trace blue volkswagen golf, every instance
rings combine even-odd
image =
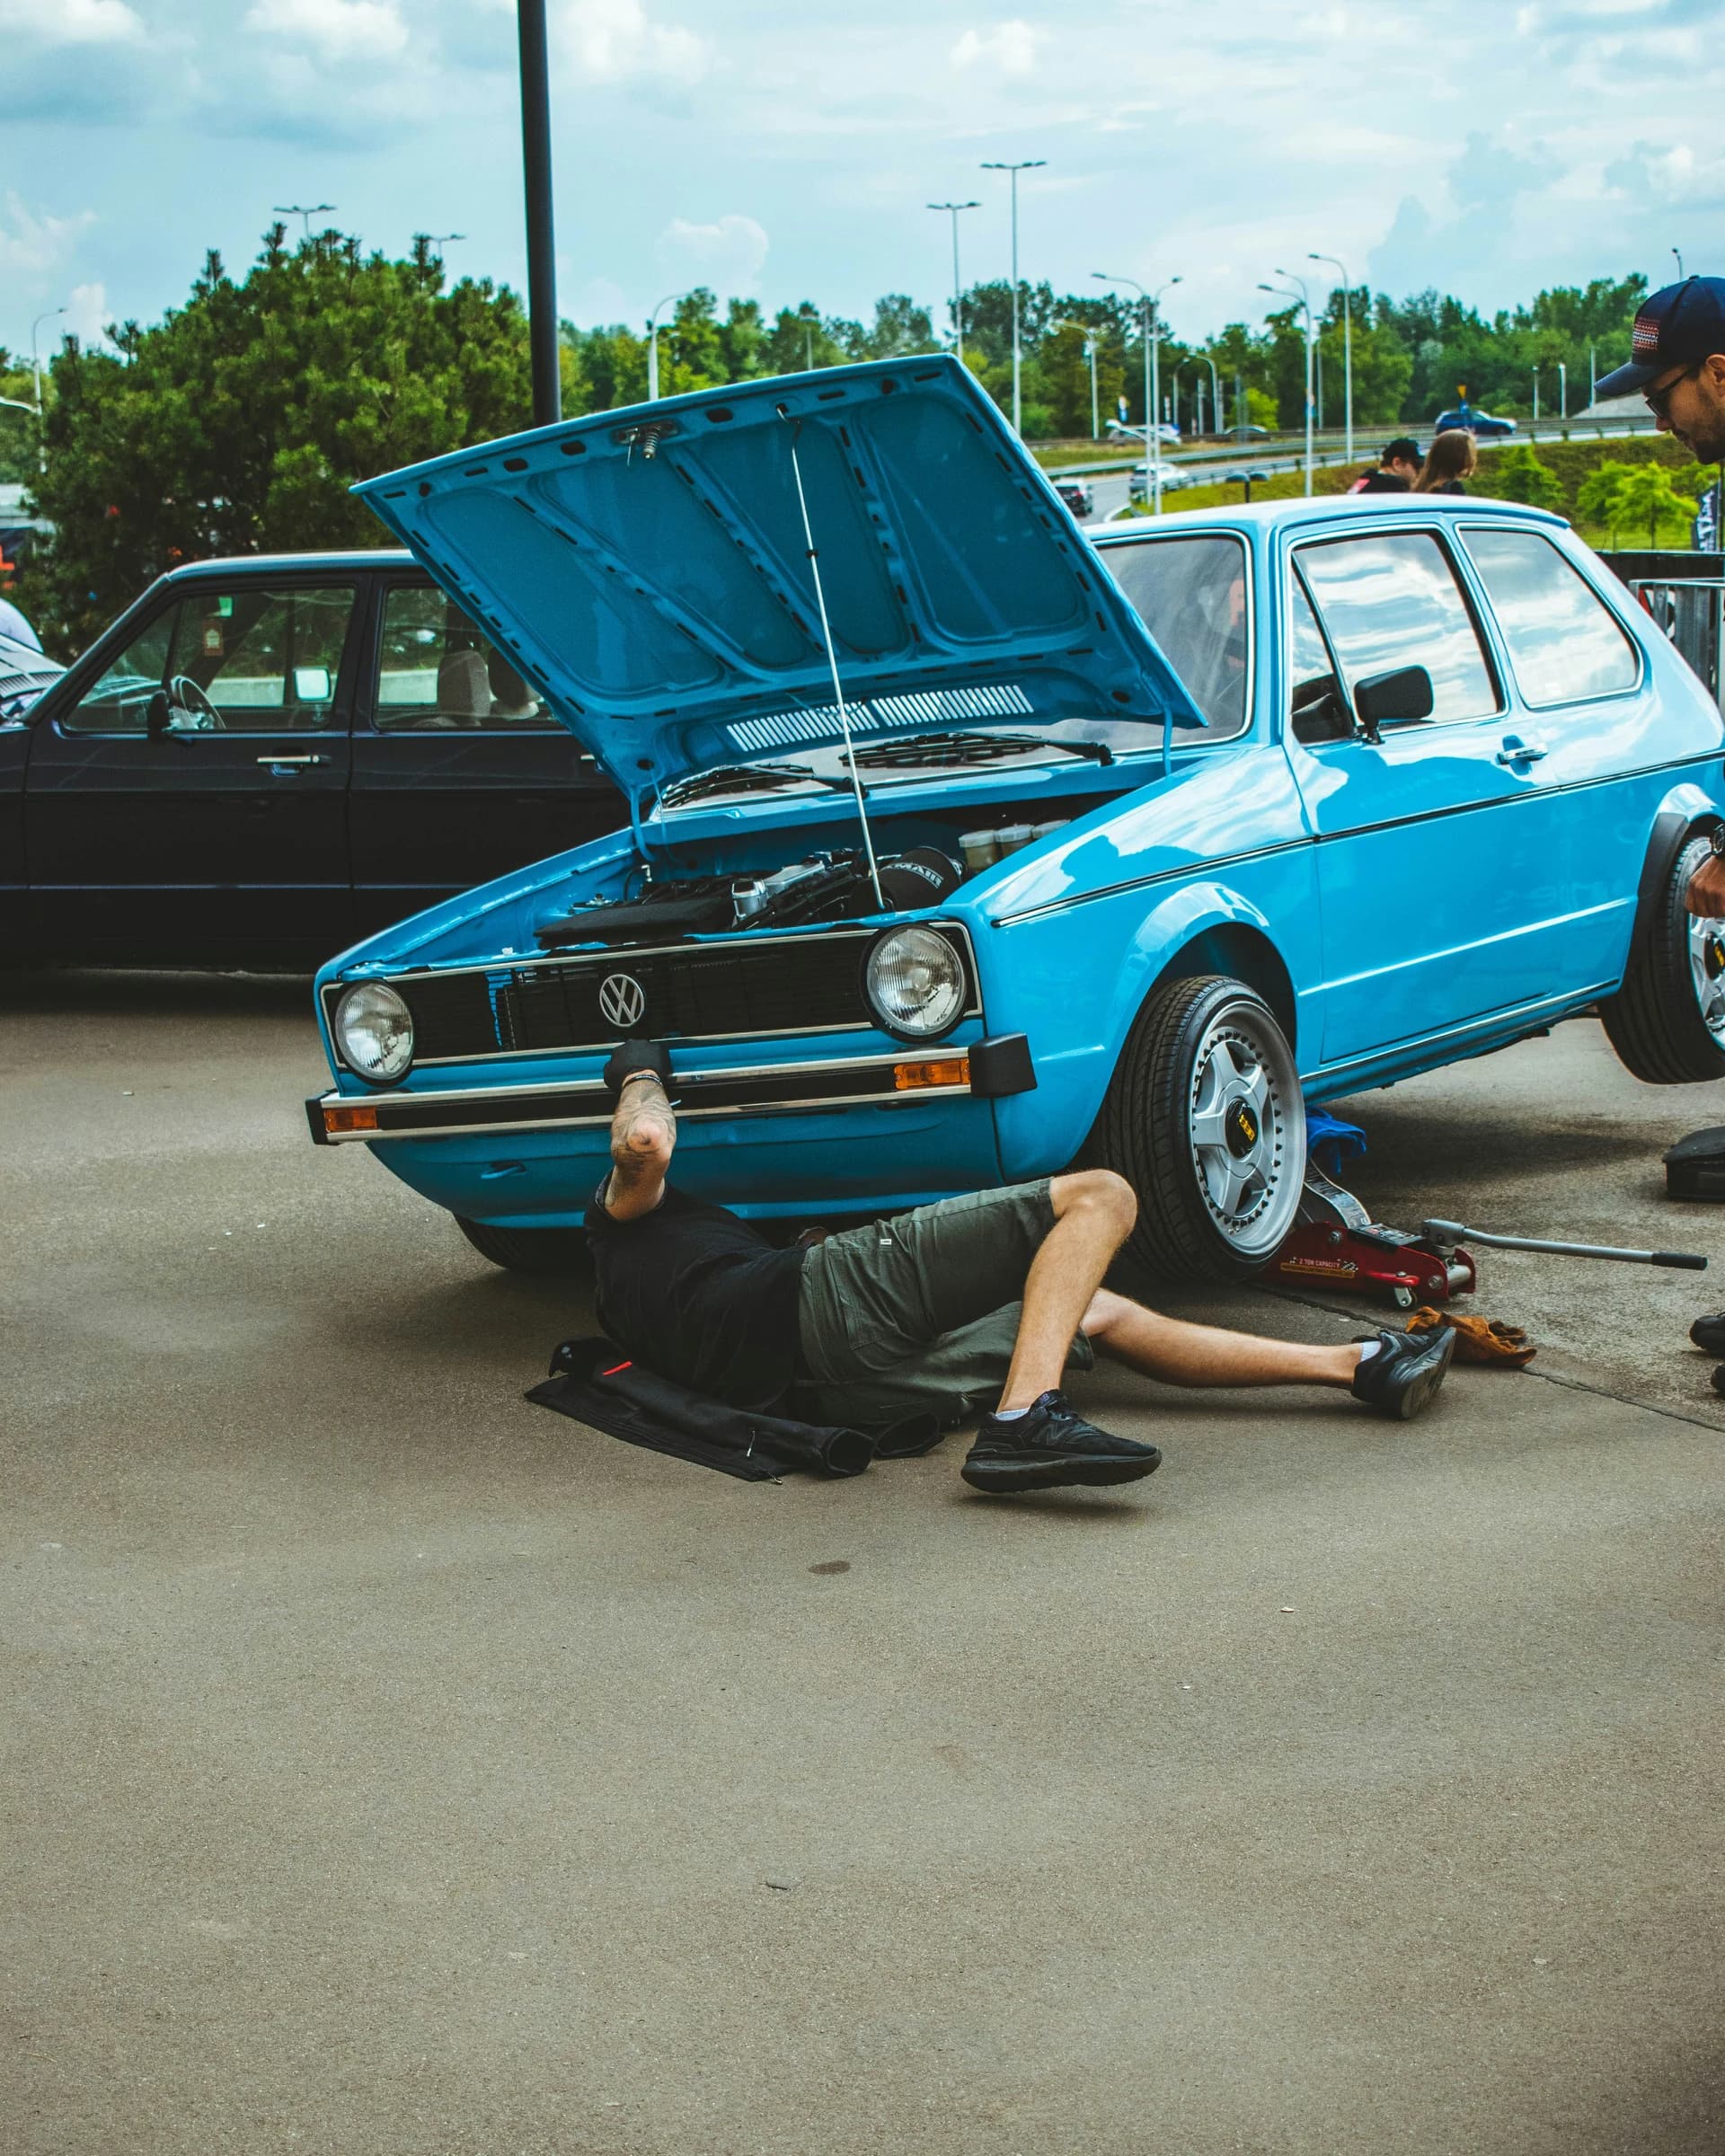
[[[604,1061],[624,1038],[666,1043],[681,1105],[678,1180],[755,1218],[878,1214],[1094,1160],[1123,1171],[1141,1197],[1137,1255],[1159,1271],[1242,1277],[1267,1261],[1294,1224],[1305,1166],[1305,1107],[1521,1039],[1596,1003],[1625,1064],[1654,1083],[1725,1074],[1725,941],[1682,911],[1683,884],[1725,808],[1721,711],[1645,617],[1560,519],[1512,505],[1406,495],[1290,501],[1168,517],[1092,544],[969,374],[934,357],[754,383],[552,427],[367,483],[369,503],[605,768],[627,804],[623,827],[415,915],[326,965],[314,991],[334,1085],[306,1105],[319,1144],[362,1144],[503,1266],[561,1270],[607,1156]]]

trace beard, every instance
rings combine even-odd
[[[1697,462],[1704,464],[1725,461],[1725,402],[1706,393],[1712,386],[1704,379],[1700,385],[1703,392],[1703,406],[1694,425],[1682,430],[1678,437]]]

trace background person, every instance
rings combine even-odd
[[[612,1129],[612,1171],[597,1192],[585,1223],[596,1265],[597,1314],[607,1337],[635,1361],[696,1393],[746,1409],[810,1413],[823,1422],[870,1426],[932,1409],[950,1428],[986,1407],[962,1477],[988,1493],[1133,1480],[1154,1471],[1160,1451],[1102,1430],[1075,1413],[1059,1387],[1066,1367],[1089,1368],[1097,1351],[1163,1383],[1190,1387],[1314,1384],[1344,1390],[1377,1413],[1407,1420],[1427,1405],[1443,1381],[1456,1338],[1447,1328],[1422,1339],[1390,1331],[1343,1347],[1313,1347],[1240,1335],[1166,1318],[1101,1285],[1136,1223],[1137,1199],[1122,1177],[1095,1169],[946,1200],[836,1233],[810,1248],[776,1249],[739,1215],[668,1184],[676,1118],[659,1075],[663,1053],[649,1047],[622,1079]]]
[[[1419,475],[1421,459],[1417,442],[1411,437],[1397,437],[1384,445],[1377,467],[1363,475],[1348,490],[1350,494],[1410,491]]]
[[[1476,472],[1478,458],[1477,445],[1472,432],[1463,429],[1448,429],[1435,436],[1411,491],[1461,495],[1467,491],[1464,482]]]

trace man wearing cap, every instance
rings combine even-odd
[[[1379,466],[1367,473],[1349,489],[1349,493],[1405,492],[1410,490],[1420,470],[1421,459],[1417,443],[1411,437],[1399,437],[1387,442],[1380,453]]]
[[[1671,434],[1701,463],[1725,463],[1725,278],[1691,276],[1649,296],[1633,323],[1631,360],[1597,383],[1597,399],[1641,393],[1653,414],[1659,431]],[[1691,878],[1685,897],[1688,912],[1704,918],[1725,918],[1725,860],[1716,853],[1706,856]]]

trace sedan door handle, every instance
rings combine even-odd
[[[1544,758],[1548,752],[1544,747],[1535,744],[1524,744],[1514,737],[1509,737],[1497,755],[1496,761],[1499,765],[1509,766],[1523,764],[1531,764]]]
[[[321,754],[303,754],[299,755],[269,755],[259,756],[256,761],[260,766],[288,766],[301,767],[327,765],[332,760],[329,755]]]

